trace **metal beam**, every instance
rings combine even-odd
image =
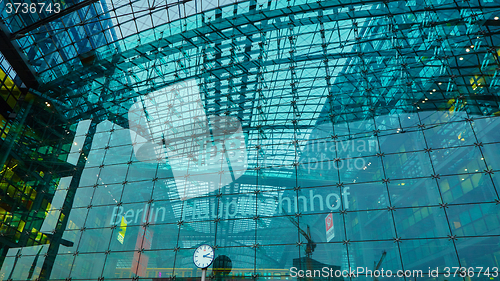
[[[34,23],[23,28],[11,34],[10,40],[14,40],[23,37],[27,33],[36,29],[44,25],[54,21],[62,17],[80,9],[99,1],[100,0],[85,0],[60,11],[59,13],[55,13]]]
[[[25,85],[30,88],[36,89],[39,85],[38,81],[35,76],[36,71],[28,64],[28,61],[23,54],[20,53],[20,48],[17,42],[12,42],[9,38],[8,29],[4,25],[0,24],[0,51],[7,60],[17,74]]]
[[[58,19],[73,12],[97,2],[101,0],[85,0],[80,2],[65,9],[60,11],[59,13],[55,13],[34,23],[19,30],[11,34],[11,40],[18,39],[26,35],[25,34],[53,21]],[[185,0],[177,2],[168,4],[167,3],[166,8],[167,8],[182,4],[187,2],[194,1],[192,0]]]

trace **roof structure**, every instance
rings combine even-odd
[[[207,115],[237,116],[250,140],[249,145],[264,144],[266,139],[285,144],[280,153],[291,153],[290,159],[296,157],[290,143],[297,139],[306,140],[314,127],[324,122],[361,121],[373,116],[415,112],[419,110],[445,110],[460,111],[466,103],[470,114],[490,115],[498,113],[498,68],[500,19],[500,6],[494,1],[268,1],[179,1],[132,0],[126,1],[68,1],[61,8],[61,13],[19,14],[3,17],[8,29],[7,35],[21,50],[22,56],[39,84],[37,91],[55,104],[60,112],[73,122],[87,118],[108,119],[126,127],[127,113],[132,104],[149,93],[181,81],[197,79]],[[293,164],[292,159],[281,164]]]

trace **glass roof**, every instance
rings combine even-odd
[[[237,117],[248,136],[248,146],[265,145],[269,140],[278,145],[268,152],[271,159],[280,159],[282,165],[291,165],[295,156],[292,140],[307,139],[313,127],[327,120],[338,122],[364,120],[370,114],[383,115],[422,110],[445,110],[458,111],[468,102],[475,114],[489,115],[498,112],[497,84],[498,40],[500,7],[493,1],[400,1],[380,2],[295,0],[291,1],[189,1],[123,0],[119,1],[100,1],[62,2],[62,13],[2,15],[40,83],[39,91],[56,105],[71,122],[95,117],[101,120],[114,119],[117,124],[127,128],[127,113],[132,104],[145,95],[183,80],[196,79],[207,115],[224,115]]]
[[[127,111],[138,98],[178,82],[190,79],[198,81],[206,112],[210,115],[236,116],[249,136],[249,146],[256,145],[255,140],[264,146],[268,139],[284,144],[272,153],[289,153],[294,157],[290,140],[307,138],[313,126],[326,120],[337,122],[363,120],[370,114],[381,115],[420,110],[459,110],[466,103],[477,105],[472,110],[477,114],[496,114],[498,110],[497,85],[498,39],[500,7],[493,1],[400,1],[382,2],[289,0],[285,1],[158,1],[154,0],[90,1],[61,1],[61,13],[6,14],[5,9],[2,16],[30,65],[35,69],[41,95],[48,97],[71,122],[91,118],[107,119],[114,118],[119,125],[127,127]],[[291,164],[286,156],[281,164]]]

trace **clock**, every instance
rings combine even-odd
[[[202,268],[203,269],[209,267],[212,263],[214,259],[214,250],[211,246],[204,244],[205,245],[200,245],[195,251],[193,255],[193,259],[194,263],[198,268]]]

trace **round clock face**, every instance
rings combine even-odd
[[[193,260],[195,265],[200,268],[206,268],[210,266],[214,259],[214,251],[212,247],[208,245],[200,245],[195,251],[193,256]]]

